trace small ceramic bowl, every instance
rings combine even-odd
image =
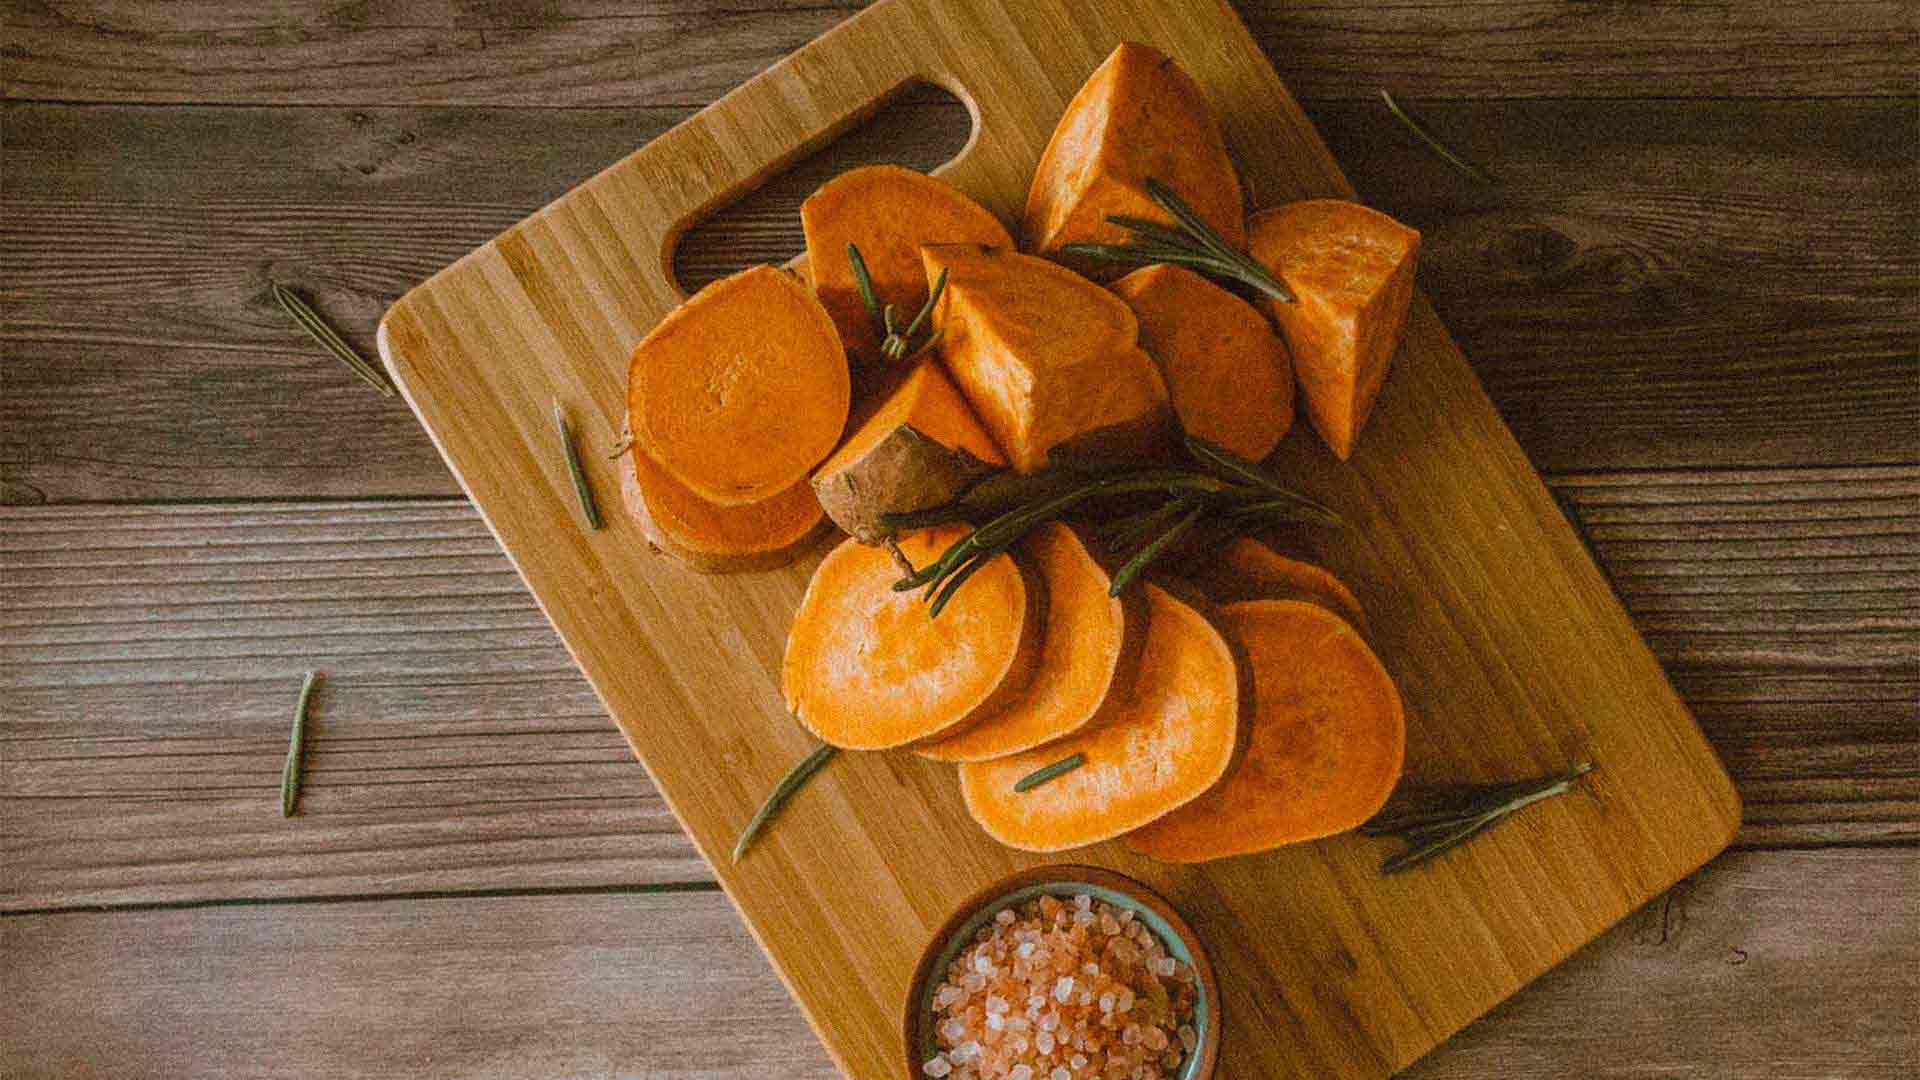
[[[1210,1080],[1214,1075],[1221,1034],[1220,996],[1214,972],[1200,940],[1189,925],[1164,899],[1139,882],[1118,873],[1090,866],[1056,865],[1021,871],[997,882],[962,903],[931,938],[915,970],[907,998],[903,1028],[907,1077],[924,1080],[921,1065],[935,1054],[933,995],[944,971],[977,931],[999,912],[1048,893],[1059,897],[1088,892],[1095,900],[1134,911],[1174,958],[1195,970],[1197,995],[1192,1023],[1198,1035],[1197,1046],[1175,1075],[1175,1080]]]

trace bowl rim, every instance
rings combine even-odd
[[[929,1017],[921,1014],[922,991],[946,945],[975,914],[1013,892],[1036,886],[1059,885],[1089,885],[1118,893],[1146,909],[1168,925],[1192,957],[1200,999],[1208,1005],[1208,1022],[1192,1055],[1198,1064],[1186,1074],[1185,1080],[1209,1080],[1214,1076],[1224,1018],[1216,976],[1204,943],[1184,917],[1162,895],[1132,877],[1105,868],[1080,864],[1054,864],[1017,871],[982,888],[955,907],[926,943],[907,988],[902,1027],[902,1053],[908,1080],[921,1080],[915,1049]]]

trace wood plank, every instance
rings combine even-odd
[[[337,1072],[346,1060],[357,1077],[592,1075],[821,1078],[836,1075],[730,908],[718,894],[491,897],[24,916],[0,919],[0,981],[11,989],[0,1027],[20,1080],[90,1073],[120,1075],[302,1077]],[[1573,1076],[1620,1080],[1651,1075],[1728,1080],[1892,1080],[1911,1071],[1915,1001],[1920,999],[1920,901],[1910,884],[1920,871],[1920,850],[1861,851],[1729,854],[1634,916],[1401,1075],[1413,1080]]]
[[[6,92],[11,97],[82,101],[319,104],[518,104],[614,106],[704,104],[860,9],[856,2],[647,0],[578,0],[546,5],[467,5],[438,0],[404,7],[288,8],[231,0],[157,5],[121,0],[46,5],[14,0],[9,11]],[[1401,0],[1362,3],[1243,0],[1235,5],[1288,84],[1302,97],[1358,99],[1382,85],[1419,95],[1469,98],[1907,95],[1915,60],[1915,8],[1904,0],[1782,5],[1753,0],[1721,4],[1592,4],[1554,0],[1491,0],[1467,5]]]
[[[7,501],[453,494],[458,487],[399,404],[372,396],[289,327],[266,293],[269,280],[293,281],[367,349],[378,313],[410,283],[681,118],[681,111],[462,109],[127,109],[13,105],[3,111],[10,169],[0,196],[0,343],[8,368],[8,393],[0,396],[0,472]],[[1909,107],[1893,103],[1506,102],[1429,108],[1427,119],[1509,179],[1501,188],[1476,190],[1422,153],[1371,107],[1322,103],[1312,109],[1365,196],[1427,231],[1425,283],[1536,465],[1561,472],[1636,466],[1905,462],[1919,459],[1920,377],[1910,345],[1920,281]],[[807,183],[774,183],[689,240],[681,261],[689,283],[800,249],[796,204]],[[927,168],[963,139],[967,121],[951,107],[921,97],[811,164],[814,171],[890,155]]]

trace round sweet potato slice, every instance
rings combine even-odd
[[[789,272],[759,265],[708,285],[658,324],[634,350],[629,367],[629,426],[638,449],[697,496],[720,505],[741,505],[771,499],[797,484],[837,445],[847,420],[851,390],[846,358],[832,320],[811,290]]]
[[[1344,620],[1320,606],[1299,601],[1257,600],[1223,606],[1218,617],[1221,628],[1241,648],[1253,673],[1254,701],[1247,752],[1216,788],[1127,836],[1127,847],[1162,861],[1197,862],[1256,852],[1345,832],[1367,821],[1385,803],[1399,779],[1404,753],[1404,720],[1399,692],[1375,655]]]
[[[932,759],[958,762],[988,760],[1013,754],[1066,737],[1097,721],[1104,708],[1116,703],[1132,676],[1144,643],[1146,617],[1133,590],[1118,598],[1108,595],[1111,577],[1070,526],[1052,521],[1027,536],[1020,546],[1046,584],[1048,603],[1041,653],[1033,681],[1026,692],[1003,711],[951,737],[921,748],[919,754]]]
[[[893,590],[902,573],[886,550],[849,539],[830,553],[815,572],[791,627],[783,667],[783,693],[791,711],[822,740],[844,749],[877,750],[907,746],[944,737],[1003,708],[1027,688],[1033,677],[1045,614],[1044,583],[1015,558],[1004,554],[983,565],[935,618],[921,593]],[[949,526],[901,536],[898,547],[916,566],[930,562],[967,531],[963,527]]]
[[[624,501],[650,543],[665,554],[702,573],[731,573],[773,569],[790,563],[829,530],[825,514],[806,483],[797,485],[767,501],[737,506],[721,506],[700,498],[668,475],[643,454],[630,452],[621,471]]]
[[[1283,555],[1257,540],[1242,537],[1194,566],[1188,578],[1218,605],[1258,599],[1288,599],[1314,603],[1333,612],[1364,633],[1367,628],[1365,611],[1357,597],[1337,576],[1319,566]]]
[[[1009,847],[1045,853],[1083,846],[1128,833],[1196,799],[1226,775],[1241,742],[1242,710],[1247,700],[1241,665],[1232,647],[1202,611],[1159,586],[1150,583],[1141,587],[1148,617],[1140,664],[1120,703],[1099,722],[1066,739],[1017,754],[959,766],[962,791],[969,812],[988,834]],[[1014,790],[1018,782],[1039,769],[1078,753],[1086,763],[1024,792]]]

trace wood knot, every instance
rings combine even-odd
[[[1491,236],[1483,247],[1482,255],[1496,270],[1527,278],[1547,277],[1561,270],[1574,258],[1579,246],[1573,239],[1550,227],[1532,223],[1513,225]]]

